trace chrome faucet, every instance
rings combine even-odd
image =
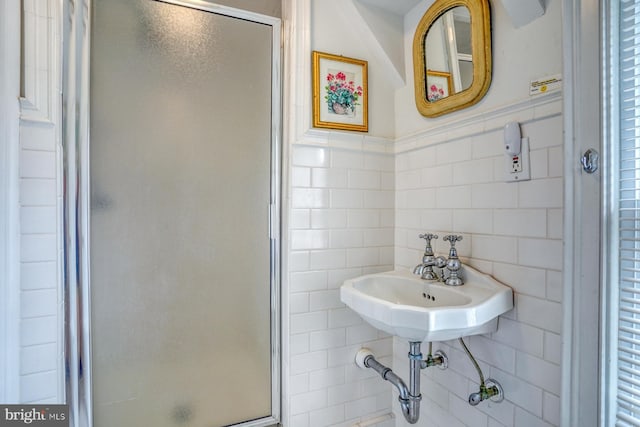
[[[426,243],[424,254],[422,259],[422,263],[417,265],[413,270],[413,274],[420,275],[423,280],[439,280],[437,274],[433,271],[433,267],[443,268],[446,264],[446,260],[442,257],[435,257],[431,244],[431,239],[438,239],[438,235],[429,233],[427,234],[420,234],[418,238],[425,239]]]
[[[452,235],[444,236],[443,240],[449,241],[451,246],[449,252],[448,260],[441,256],[435,257],[431,244],[431,240],[439,237],[434,234],[429,233],[427,234],[420,234],[419,238],[425,239],[426,245],[421,264],[417,264],[412,273],[418,275],[425,280],[442,280],[446,285],[455,286],[459,286],[465,284],[459,275],[459,271],[462,265],[458,257],[457,250],[455,247],[456,242],[462,240],[462,236]],[[449,275],[445,278],[444,270],[441,272],[441,278],[433,269],[434,266],[443,270],[445,268],[449,271]]]

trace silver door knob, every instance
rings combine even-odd
[[[587,173],[591,174],[597,171],[599,164],[599,154],[594,148],[586,150],[581,159],[582,169]]]

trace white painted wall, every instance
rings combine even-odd
[[[391,418],[391,390],[371,372],[361,371],[354,364],[355,353],[363,344],[374,348],[384,362],[391,363],[392,339],[369,326],[340,302],[338,289],[344,280],[369,272],[391,269],[393,264],[394,185],[394,157],[390,151],[393,132],[393,85],[398,81],[387,77],[395,72],[390,63],[381,58],[382,47],[375,43],[364,43],[359,29],[369,31],[354,5],[343,1],[297,1],[290,1],[293,17],[290,24],[289,73],[285,80],[291,82],[285,108],[289,123],[286,140],[288,192],[288,279],[286,283],[285,328],[287,335],[284,360],[285,370],[284,425],[293,427],[322,426],[352,426],[365,421],[371,426],[390,427],[396,424]],[[310,127],[311,108],[310,61],[312,49],[369,61],[369,110],[370,132],[366,134],[315,130]]]
[[[356,0],[354,4],[370,30],[373,37],[384,51],[390,62],[403,79],[405,75],[405,65],[404,50],[397,47],[403,45],[404,31],[404,15],[392,13],[375,5]]]
[[[445,36],[444,24],[445,20],[444,19],[440,19],[432,24],[427,35],[426,43],[426,50],[425,54],[428,59],[427,69],[445,72],[449,72],[449,56],[446,47],[447,40]]]
[[[560,315],[560,266],[556,263],[561,239],[562,130],[559,97],[528,99],[529,79],[560,72],[560,5],[551,1],[544,17],[515,31],[499,2],[493,2],[493,83],[485,99],[472,108],[436,119],[425,119],[415,111],[410,48],[414,28],[430,1],[421,2],[405,19],[406,86],[400,88],[382,48],[363,36],[359,29],[367,29],[351,1],[286,1],[292,9],[287,31],[293,59],[286,80],[293,86],[285,103],[287,132],[286,161],[287,270],[285,284],[285,420],[287,426],[351,426],[357,421],[380,417],[371,425],[390,426],[396,423],[385,419],[391,408],[398,409],[389,385],[352,365],[353,354],[362,344],[371,345],[384,362],[393,362],[404,377],[405,343],[396,342],[393,353],[391,340],[367,326],[340,304],[337,289],[343,278],[382,269],[413,266],[421,257],[417,231],[460,232],[466,237],[460,251],[465,260],[516,288],[516,309],[504,317],[496,334],[470,339],[470,344],[486,371],[504,383],[508,401],[493,408],[470,409],[463,401],[477,378],[455,344],[443,344],[452,356],[451,369],[441,374],[425,372],[422,424],[504,426],[558,425],[559,327],[552,320]],[[52,401],[61,399],[59,272],[59,228],[52,231],[52,223],[59,223],[59,167],[56,112],[51,112],[53,125],[26,119],[21,122],[20,199],[23,240],[21,401]],[[366,134],[311,130],[310,57],[312,49],[369,60],[370,132]],[[531,183],[500,184],[501,127],[511,118],[523,122],[523,133],[531,137],[533,176]],[[50,95],[56,95],[56,64],[40,67]],[[33,11],[40,25],[53,23],[51,11]],[[55,52],[55,43],[40,52]],[[528,224],[522,232],[518,223]]]
[[[503,158],[501,147],[502,129],[493,127],[490,120],[483,121],[488,131],[455,137],[445,142],[398,154],[396,160],[396,267],[411,268],[420,260],[423,248],[418,232],[433,231],[441,236],[453,232],[462,235],[464,240],[457,245],[463,261],[511,286],[515,293],[515,309],[501,317],[497,333],[472,337],[467,343],[479,361],[486,376],[496,378],[505,388],[506,400],[499,404],[482,403],[475,409],[467,404],[468,395],[477,390],[478,377],[457,342],[435,343],[435,349],[441,348],[451,357],[447,371],[432,369],[423,371],[423,412],[418,426],[444,425],[449,426],[504,426],[559,425],[560,361],[562,314],[562,179],[563,165],[560,102],[557,98],[544,117],[503,114],[501,120],[519,119],[522,123],[523,134],[531,138],[532,181],[508,184],[502,182]],[[397,338],[394,343],[394,370],[406,376],[408,345]],[[440,239],[435,244],[436,253],[446,255],[448,245]]]
[[[370,30],[362,19],[352,1],[332,0],[311,1],[311,50],[315,50],[364,60],[368,61],[369,111],[369,136],[388,138],[394,138],[394,96],[395,92],[392,66],[385,59],[384,51],[375,40],[368,37],[363,39]],[[353,139],[348,133],[344,138]]]
[[[369,112],[376,122],[368,136],[336,132],[297,132],[293,147],[287,148],[290,182],[290,245],[291,251],[286,313],[291,315],[286,322],[290,334],[285,343],[286,388],[285,417],[293,425],[346,425],[375,416],[379,426],[389,426],[390,392],[385,385],[371,379],[372,374],[359,372],[352,363],[353,353],[365,341],[390,363],[391,338],[381,335],[348,312],[339,301],[337,288],[344,278],[391,267],[393,263],[393,157],[389,152],[389,140],[370,135],[389,136],[393,134],[393,87],[381,72],[376,72],[370,77],[369,86],[376,94],[370,101],[374,107]],[[61,294],[60,173],[62,166],[58,139],[60,122],[57,97],[60,90],[58,14],[55,1],[43,2],[25,2],[25,17],[30,23],[26,46],[27,96],[22,102],[22,118],[20,128],[20,208],[22,228],[21,272],[23,277],[21,296],[20,381],[18,401],[26,402],[63,402],[61,317],[62,313]],[[375,70],[385,69],[358,37],[354,29],[345,24],[346,33],[319,33],[312,48],[370,60]],[[314,27],[335,28],[327,4],[314,10],[319,21]],[[303,91],[296,91],[293,104],[310,114],[309,105]],[[309,68],[294,74],[305,90],[309,88]],[[302,65],[307,67],[312,45],[306,42]],[[307,4],[305,20],[312,16]],[[308,114],[301,123],[308,125]],[[354,7],[352,18],[358,17]]]
[[[495,378],[504,386],[506,398],[501,404],[481,403],[476,409],[467,404],[468,395],[477,390],[478,376],[456,341],[434,344],[450,355],[449,370],[423,370],[422,418],[416,426],[557,426],[560,422],[560,372],[562,308],[563,125],[561,113],[562,99],[560,93],[529,99],[528,86],[531,79],[562,72],[561,13],[559,2],[549,2],[546,15],[521,29],[514,29],[500,2],[492,1],[493,82],[485,98],[470,108],[435,119],[423,118],[415,109],[412,83],[396,93],[396,195],[395,262],[397,268],[412,268],[420,259],[423,248],[418,232],[433,231],[441,235],[453,232],[464,235],[459,250],[462,260],[514,287],[516,309],[501,317],[498,332],[466,339],[486,375]],[[532,181],[507,184],[503,182],[502,127],[510,120],[520,121],[523,135],[530,137]],[[424,1],[405,18],[405,53],[410,52],[415,26],[431,1]],[[394,344],[394,369],[400,374],[407,372],[407,343],[395,339]],[[438,239],[435,252],[446,255],[448,246]],[[407,425],[394,404],[398,427]]]
[[[19,43],[20,1],[3,1],[0,5],[0,63],[4,64],[0,68],[0,288],[0,402],[9,403],[19,402],[19,375],[16,368],[19,364],[20,331],[19,284],[19,211],[18,207],[19,117],[19,89],[20,85],[19,66],[20,56]]]
[[[522,28],[515,29],[500,1],[490,1],[492,18],[492,46],[493,66],[492,83],[486,96],[476,105],[464,110],[433,119],[425,118],[418,113],[414,103],[413,69],[410,65],[406,67],[407,75],[407,85],[396,92],[395,137],[401,138],[418,133],[435,125],[456,122],[472,115],[484,113],[489,114],[492,110],[524,100],[528,98],[528,87],[530,80],[562,72],[561,4],[557,1],[549,1],[545,15]],[[412,45],[413,35],[418,22],[433,0],[424,0],[405,15],[405,57],[412,62]]]
[[[24,93],[21,99],[19,176],[20,194],[19,200],[20,218],[20,362],[19,366],[20,380],[19,402],[51,403],[64,401],[64,382],[62,348],[62,293],[61,178],[60,126],[61,122],[60,102],[61,78],[60,2],[52,0],[40,1],[24,1],[25,38],[24,71]]]

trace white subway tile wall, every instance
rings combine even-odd
[[[20,193],[21,217],[21,307],[21,341],[20,398],[22,402],[44,403],[62,401],[61,326],[60,316],[59,271],[60,252],[58,222],[58,202],[61,195],[58,189],[57,168],[56,127],[24,122],[21,125]],[[38,127],[37,132],[33,132],[33,127]]]
[[[469,343],[485,371],[503,384],[508,398],[501,404],[482,404],[476,409],[467,406],[466,397],[478,385],[475,372],[456,342],[440,344],[452,359],[448,371],[429,370],[423,374],[422,425],[498,426],[525,425],[533,420],[541,425],[559,425],[559,386],[561,295],[562,206],[557,164],[562,153],[559,136],[553,146],[532,136],[532,170],[547,171],[539,183],[502,184],[501,151],[491,149],[485,138],[499,145],[499,134],[494,132],[453,142],[452,150],[446,150],[446,143],[394,156],[356,151],[294,145],[291,175],[290,245],[289,262],[290,270],[289,405],[291,426],[348,426],[398,410],[389,385],[370,372],[357,370],[352,361],[360,346],[371,346],[384,364],[393,362],[399,374],[406,377],[406,343],[396,343],[396,352],[392,351],[392,339],[370,327],[339,301],[339,288],[344,279],[392,267],[410,268],[419,261],[423,247],[416,234],[423,231],[458,232],[466,236],[459,249],[464,260],[514,287],[517,309],[501,318],[499,331],[489,336],[472,338]],[[22,399],[42,403],[59,399],[59,320],[56,312],[59,250],[54,221],[59,193],[52,167],[31,167],[45,157],[52,163],[56,157],[55,137],[50,136],[51,145],[29,145],[28,134],[24,135],[21,173],[22,241]],[[561,120],[558,116],[525,124],[522,132],[535,134],[538,127],[554,127],[561,136]],[[405,425],[400,413],[395,420],[368,425]],[[471,167],[475,172],[456,178],[459,168]],[[445,254],[446,246],[439,240],[435,250]],[[493,180],[485,182],[491,164]],[[465,160],[458,165],[456,155]]]
[[[407,344],[376,331],[339,301],[339,287],[345,279],[376,271],[413,267],[421,258],[423,247],[416,234],[426,231],[463,234],[458,250],[464,261],[514,287],[516,309],[501,317],[497,333],[466,339],[486,375],[499,381],[505,389],[505,401],[498,404],[484,402],[474,409],[467,404],[468,395],[477,389],[478,375],[457,342],[434,343],[449,354],[449,370],[423,370],[421,419],[417,427],[508,427],[559,426],[560,356],[561,336],[563,174],[562,119],[556,104],[550,103],[520,114],[530,118],[522,125],[523,135],[530,137],[532,182],[502,183],[503,166],[501,125],[504,117],[492,117],[464,128],[453,123],[449,134],[440,131],[433,141],[397,141],[398,154],[384,154],[388,141],[376,142],[373,137],[335,132],[315,136],[332,147],[291,145],[289,217],[288,289],[289,335],[283,362],[288,368],[285,408],[290,427],[405,427],[391,386],[372,371],[356,368],[353,357],[361,346],[371,347],[377,358],[408,380]],[[60,223],[61,189],[57,110],[43,110],[44,120],[23,119],[20,129],[21,299],[20,399],[24,402],[47,403],[63,402],[60,280],[61,246]],[[56,64],[48,61],[56,56],[60,35],[54,32],[57,2],[25,0],[25,20],[37,24],[38,42],[25,46],[27,57],[38,58],[38,67],[25,69],[29,87],[40,87],[39,99],[29,99],[34,106],[57,106]],[[434,247],[439,254],[447,253],[441,238]],[[298,107],[305,103],[306,92],[300,91]]]
[[[477,391],[479,377],[457,341],[434,343],[434,349],[442,348],[449,355],[449,368],[444,371],[432,368],[422,371],[422,416],[416,426],[514,427],[558,426],[560,422],[560,366],[562,311],[561,296],[563,186],[562,181],[562,116],[553,112],[547,117],[528,121],[522,125],[523,136],[530,136],[532,181],[516,183],[503,183],[502,133],[494,131],[396,154],[396,200],[395,267],[412,268],[420,261],[423,249],[418,233],[429,231],[440,235],[456,233],[464,236],[459,252],[463,260],[515,289],[515,309],[500,318],[498,332],[486,335],[464,339],[488,378],[495,378],[504,387],[505,399],[502,403],[483,402],[475,408],[467,403],[468,394]],[[408,371],[408,343],[394,339],[394,371],[406,378]],[[396,426],[408,426],[395,404]],[[436,253],[446,255],[446,247],[440,238],[435,247]]]
[[[371,272],[393,269],[394,239],[394,156],[361,151],[299,145],[293,145],[291,172],[290,250],[289,297],[290,331],[289,360],[290,376],[288,380],[290,425],[295,427],[356,426],[361,422],[369,426],[390,427],[396,423],[388,418],[391,411],[391,388],[374,373],[356,368],[354,361],[356,351],[363,346],[372,347],[383,362],[391,363],[392,338],[374,329],[340,302],[339,288],[344,280]],[[366,422],[381,417],[379,422]]]
[[[21,249],[20,255],[21,291],[21,342],[20,397],[22,402],[44,403],[62,401],[61,386],[61,335],[59,281],[60,250],[58,228],[58,203],[60,195],[58,190],[57,169],[56,128],[52,125],[35,124],[30,122],[22,122],[20,127],[21,135],[20,179]]]
[[[59,12],[57,3],[52,0],[37,1],[25,0],[23,19],[27,29],[24,40],[24,97],[21,102],[19,178],[20,192],[20,364],[19,400],[25,403],[52,403],[63,402],[62,333],[62,308],[60,287],[61,237],[60,216],[59,211],[61,204],[60,176],[61,166],[58,135],[60,82],[57,65],[60,43],[59,27],[54,24]]]

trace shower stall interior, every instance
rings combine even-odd
[[[266,426],[278,423],[280,406],[279,323],[280,19],[198,0],[70,0],[65,2],[64,60],[65,250],[65,284],[67,397],[74,427],[195,426]]]

